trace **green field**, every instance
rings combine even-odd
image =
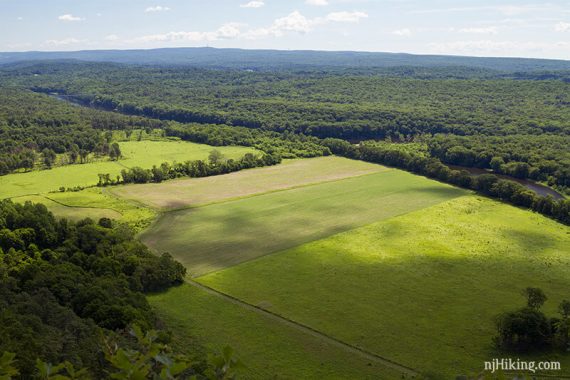
[[[209,152],[213,149],[218,149],[228,158],[238,158],[249,152],[255,152],[254,149],[242,147],[214,147],[206,145],[180,141],[130,141],[120,143],[121,148],[124,158],[116,162],[112,161],[102,161],[57,167],[50,170],[34,171],[0,176],[0,199],[39,194],[57,190],[61,187],[70,188],[78,186],[91,186],[98,183],[98,173],[109,173],[113,177],[120,174],[121,169],[137,166],[150,169],[153,165],[159,165],[163,162],[183,161],[201,159],[207,159]]]
[[[119,219],[123,216],[121,213],[111,208],[97,207],[85,206],[87,207],[77,206],[73,206],[68,203],[64,203],[55,200],[48,195],[44,196],[40,195],[32,195],[16,198],[13,200],[19,203],[23,203],[29,201],[33,203],[42,203],[53,213],[58,217],[73,220],[78,220],[86,218],[90,218],[96,220],[103,218]]]
[[[391,170],[383,166],[333,156],[308,159],[287,160],[280,165],[247,170],[226,175],[200,178],[179,179],[158,184],[130,185],[111,188],[112,194],[159,209],[172,209],[200,205],[267,192],[274,191],[321,182],[331,181],[378,172]]]
[[[340,339],[419,370],[438,374],[435,378],[450,378],[461,373],[475,373],[483,369],[483,361],[493,357],[504,357],[492,350],[493,316],[524,305],[520,290],[528,286],[541,287],[549,297],[544,311],[555,316],[558,302],[570,296],[570,229],[539,215],[480,197],[470,195],[303,245],[201,277],[198,281],[230,295],[307,325]],[[554,360],[561,360],[566,373],[570,373],[570,356],[555,356]],[[407,200],[415,200],[418,194],[408,194]]]
[[[192,275],[200,275],[287,248],[370,223],[426,207],[465,194],[465,191],[401,171],[393,170],[315,185],[264,194],[248,198],[166,213],[148,230],[141,237],[143,242],[158,252],[168,252],[188,267]]]
[[[214,351],[219,351],[228,344],[235,350],[237,357],[248,367],[240,373],[239,378],[250,379],[403,379],[401,372],[372,361],[323,341],[315,337],[268,317],[226,301],[189,285],[184,285],[164,293],[147,297],[173,334],[173,346],[181,352],[191,353],[201,346]]]

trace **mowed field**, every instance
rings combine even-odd
[[[249,152],[255,153],[255,149],[243,147],[218,147],[181,141],[146,141],[135,141],[121,142],[120,145],[124,158],[118,161],[102,161],[57,167],[50,170],[34,171],[0,176],[0,199],[45,193],[58,190],[60,187],[71,188],[78,186],[91,186],[98,183],[98,173],[109,173],[113,177],[119,175],[122,169],[136,166],[147,168],[166,162],[183,161],[201,159],[207,159],[209,153],[214,149],[218,149],[228,158],[238,158]]]
[[[465,191],[398,170],[389,170],[345,179],[266,193],[241,199],[165,213],[141,236],[141,240],[157,252],[169,252],[186,266],[192,276],[197,276],[288,248],[377,221],[423,208],[466,194]],[[249,175],[244,170],[245,182],[242,186],[247,186]],[[285,174],[294,183],[294,178]]]
[[[420,210],[372,224],[251,261],[198,278],[199,282],[222,292],[306,325],[344,341],[441,379],[452,379],[459,374],[475,374],[483,369],[484,360],[505,356],[493,351],[492,340],[495,333],[493,322],[495,315],[523,306],[525,301],[520,293],[526,286],[541,287],[549,297],[544,310],[549,316],[556,316],[559,302],[570,297],[570,229],[542,216],[478,196],[468,195]],[[525,358],[560,360],[565,374],[570,374],[570,358],[567,354]],[[417,195],[409,192],[402,198],[412,203]],[[335,219],[343,219],[345,214],[339,213]]]
[[[180,179],[158,184],[130,185],[111,188],[112,193],[128,200],[133,200],[154,208],[164,210],[197,206],[242,197],[317,183],[331,181],[368,174],[390,170],[383,166],[332,156],[307,159],[288,160],[279,165],[252,169],[218,176],[199,178]]]

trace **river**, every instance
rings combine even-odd
[[[446,165],[451,169],[468,171],[472,175],[477,176],[483,174],[493,174],[500,178],[510,180],[521,184],[527,188],[535,192],[539,195],[544,196],[550,195],[555,200],[561,199],[565,199],[565,197],[553,189],[549,187],[535,182],[527,179],[521,179],[501,174],[496,174],[489,170],[478,168],[466,167],[454,165]]]

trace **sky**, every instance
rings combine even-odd
[[[543,1],[379,0],[0,0],[0,51],[28,51],[33,50],[54,51],[208,46],[220,48],[342,50],[515,57],[554,58],[570,60],[570,0]]]

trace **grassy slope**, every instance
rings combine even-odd
[[[78,192],[53,193],[47,195],[51,199],[72,207],[85,207],[104,208],[113,210],[121,214],[119,221],[130,224],[137,232],[149,226],[152,221],[156,217],[156,213],[152,210],[115,197],[111,195],[103,188],[91,188]]]
[[[465,191],[401,171],[394,170],[306,187],[260,195],[254,197],[185,210],[166,213],[148,230],[142,235],[142,241],[157,251],[170,253],[187,266],[192,274],[199,275],[239,263],[259,256],[291,247],[369,223],[422,208],[465,194]]]
[[[57,167],[50,170],[36,171],[0,176],[0,198],[7,198],[44,193],[57,190],[62,186],[67,187],[88,186],[97,184],[99,173],[108,173],[115,177],[126,167],[138,166],[148,168],[166,161],[182,161],[200,159],[207,159],[209,152],[213,149],[218,149],[228,158],[238,158],[249,152],[256,152],[252,149],[243,147],[214,147],[207,145],[178,141],[130,141],[120,143],[121,149],[125,158],[117,162],[103,161],[79,165],[72,165]]]
[[[466,196],[438,205],[303,245],[284,252],[255,260],[200,278],[200,282],[308,325],[338,338],[415,368],[451,376],[461,373],[481,371],[485,358],[502,356],[492,352],[493,317],[499,313],[521,306],[524,302],[519,292],[526,286],[540,286],[550,298],[545,310],[553,316],[561,299],[570,297],[570,229],[539,215],[476,196]],[[570,367],[570,357],[561,357],[567,372]]]
[[[59,217],[74,220],[78,220],[86,218],[90,218],[94,220],[97,220],[104,217],[114,219],[119,219],[122,217],[121,213],[111,208],[93,207],[85,207],[71,206],[52,199],[54,198],[46,198],[45,196],[37,195],[32,195],[28,196],[25,196],[14,199],[14,201],[21,203],[28,201],[35,203],[42,203],[54,214]]]
[[[359,356],[322,341],[317,338],[276,321],[270,318],[221,299],[189,285],[184,285],[164,293],[148,297],[151,304],[173,332],[174,346],[178,351],[191,353],[199,344],[211,350],[219,350],[226,345],[230,345],[247,367],[239,378],[248,379],[401,379],[401,375],[393,370],[382,367]]]
[[[201,178],[180,179],[157,184],[131,185],[112,188],[114,194],[121,197],[143,203],[155,208],[168,209],[200,205],[245,196],[315,183],[335,180],[383,171],[391,170],[382,166],[338,157],[331,156],[310,159],[288,160],[277,166],[259,168],[232,173],[227,175]]]

